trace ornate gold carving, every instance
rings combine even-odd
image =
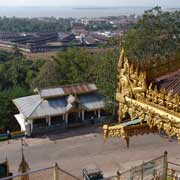
[[[104,140],[105,142],[108,137],[121,137],[125,139],[127,146],[128,148],[129,146],[130,137],[140,135],[138,134],[142,135],[151,133],[155,133],[157,132],[157,128],[156,127],[150,128],[146,123],[144,124],[139,124],[131,126],[123,126],[122,124],[113,126],[109,126],[105,125],[103,126],[104,132]]]
[[[156,131],[154,129],[162,130],[163,129],[170,137],[176,135],[180,142],[180,98],[178,94],[173,95],[173,91],[169,91],[167,92],[163,89],[158,90],[158,88],[153,86],[152,82],[147,87],[146,80],[146,73],[138,70],[140,69],[132,64],[130,65],[127,59],[124,54],[124,49],[122,49],[118,65],[118,70],[119,74],[118,79],[118,84],[116,96],[116,99],[119,103],[119,109],[118,114],[119,118],[119,122],[120,122],[127,117],[125,116],[129,113],[131,120],[137,119],[137,118],[142,120],[141,124],[131,127],[124,127],[120,124],[113,126],[104,126],[104,138],[111,137],[124,137],[128,145],[129,143],[129,137],[133,135],[142,134]],[[142,129],[143,124],[146,128]],[[142,123],[145,122],[145,124]]]

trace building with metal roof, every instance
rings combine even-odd
[[[30,135],[33,131],[33,128],[38,124],[42,124],[50,126],[56,122],[57,123],[67,124],[71,123],[82,122],[90,118],[93,112],[93,117],[98,116],[96,117],[101,117],[101,110],[105,108],[105,103],[104,96],[98,93],[98,90],[95,84],[79,84],[75,85],[70,85],[51,88],[38,89],[37,94],[29,96],[18,98],[13,100],[13,102],[19,110],[19,114],[14,115],[20,126],[22,131],[26,131],[26,133]]]

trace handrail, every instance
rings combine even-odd
[[[171,164],[176,166],[180,166],[180,164],[175,163],[171,162],[168,161],[168,164]]]
[[[14,179],[14,178],[23,176],[32,174],[44,171],[51,169],[52,169],[56,166],[52,166],[50,167],[41,169],[28,172],[15,175],[6,177],[5,178],[1,178],[0,180],[7,180]]]
[[[58,166],[58,170],[59,170],[64,173],[68,175],[77,180],[81,180],[80,179],[66,171],[62,169]]]

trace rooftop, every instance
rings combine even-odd
[[[49,98],[54,97],[65,96],[71,94],[76,94],[76,95],[85,93],[94,92],[92,91],[97,91],[97,88],[95,84],[76,84],[74,85],[69,85],[50,88],[46,88],[38,90],[41,97],[44,98]]]
[[[154,80],[154,84],[157,85],[158,89],[160,89],[161,88],[167,90],[165,91],[170,91],[170,90],[174,91],[171,93],[176,94],[177,92],[180,96],[180,69],[176,71],[169,74],[165,75],[159,77]]]
[[[97,91],[95,84],[83,84],[79,85],[75,85],[65,86],[53,88],[49,88],[38,90],[39,94],[14,99],[13,102],[21,113],[26,117],[24,118],[43,118],[43,117],[60,115],[64,114],[77,107],[74,107],[74,102],[75,100],[78,104],[78,109],[83,109],[89,111],[104,108],[105,104],[104,100],[104,96],[100,95]]]

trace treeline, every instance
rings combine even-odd
[[[70,31],[71,28],[70,19],[58,18],[57,19],[52,17],[50,18],[40,18],[42,19],[36,18],[28,18],[4,17],[0,17],[0,31],[7,32],[55,32],[53,31],[61,32],[65,32]]]
[[[40,60],[34,62],[25,58],[22,53],[19,52],[15,47],[13,52],[9,52],[2,50],[0,52],[0,129],[5,129],[8,125],[12,130],[17,129],[17,124],[14,118],[14,114],[17,113],[17,109],[15,107],[12,102],[12,99],[32,94],[33,90],[30,87],[30,83],[35,76],[36,76],[39,71],[39,69],[44,63],[44,62]]]

